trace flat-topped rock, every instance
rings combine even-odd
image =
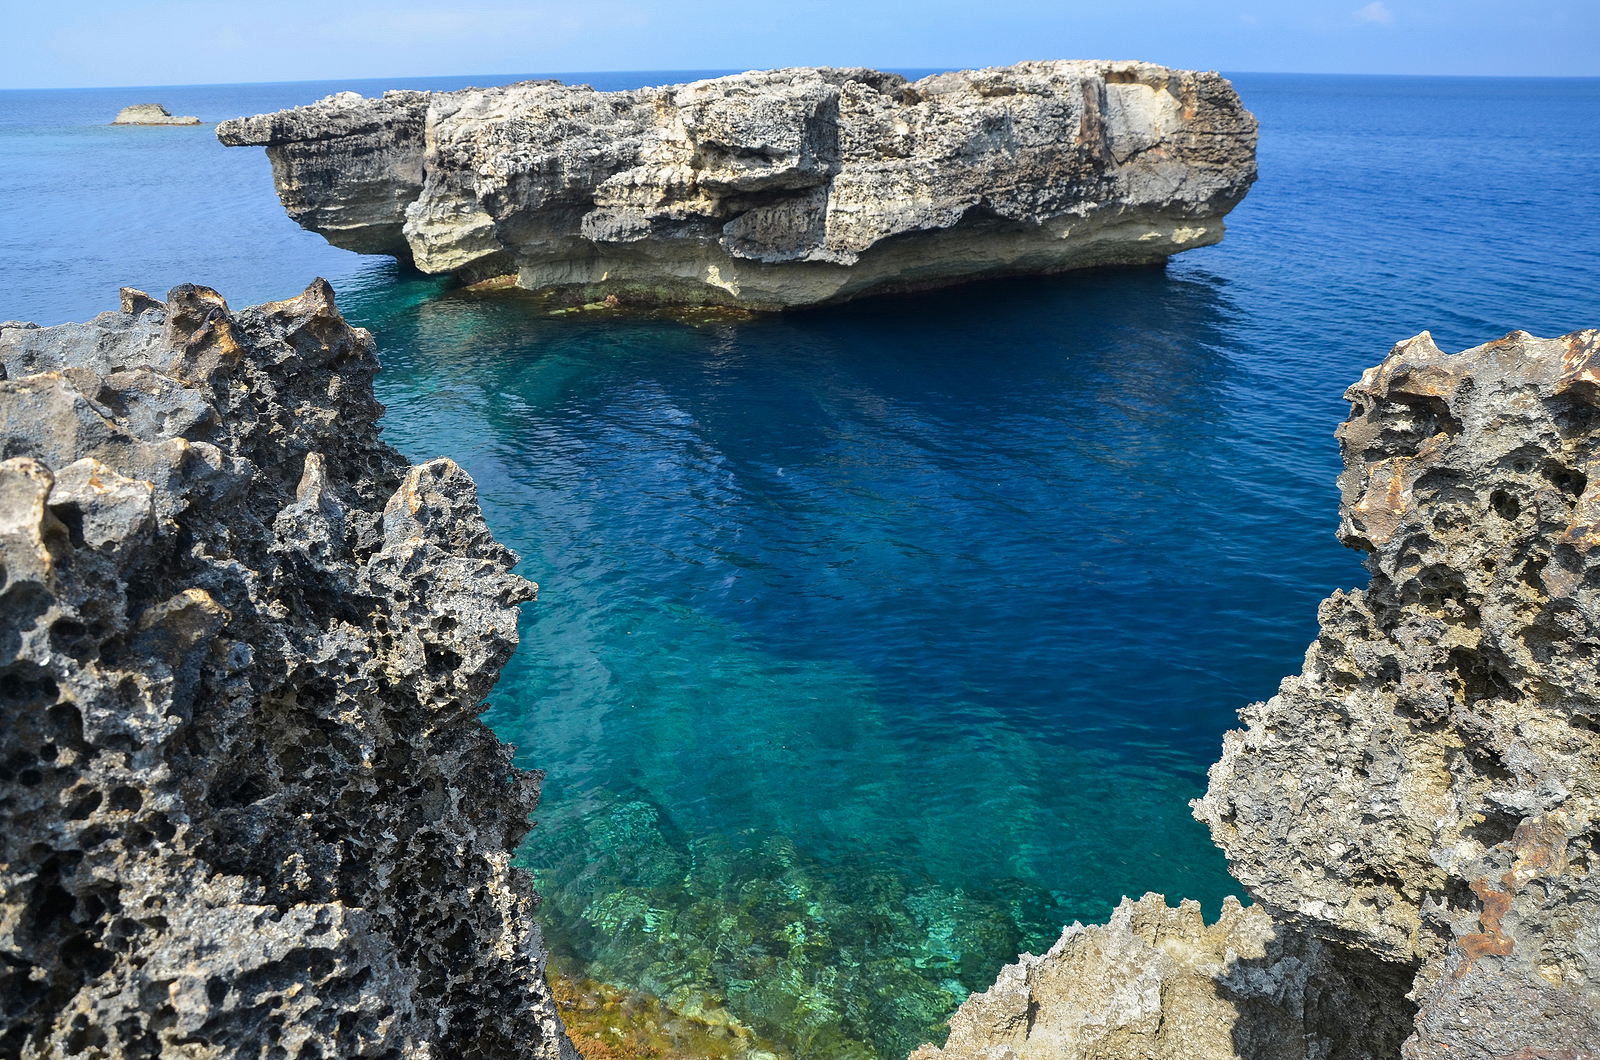
[[[266,146],[279,195],[292,218],[340,247],[408,259],[428,273],[455,273],[470,283],[506,276],[522,287],[587,302],[613,295],[632,303],[721,304],[768,310],[994,276],[1161,262],[1174,253],[1220,241],[1225,217],[1255,180],[1256,123],[1224,77],[1139,63],[1053,61],[939,75],[918,81],[867,69],[793,68],[619,93],[544,81],[446,93],[390,92],[374,100],[346,92],[305,107],[221,123],[217,135],[224,144]]]
[[[153,103],[131,105],[122,109],[112,123],[118,125],[201,125],[200,118],[193,116],[173,116],[164,105]]]

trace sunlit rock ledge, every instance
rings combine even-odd
[[[1134,62],[1050,61],[933,76],[918,81],[867,69],[792,68],[619,93],[544,81],[443,93],[392,91],[375,100],[344,92],[308,106],[221,123],[216,134],[227,146],[265,145],[278,192],[291,217],[339,247],[407,259],[427,273],[454,273],[470,284],[491,281],[589,303],[611,296],[636,304],[715,304],[770,310],[996,276],[1163,262],[1172,254],[1220,241],[1224,218],[1255,181],[1256,122],[1222,76]]]

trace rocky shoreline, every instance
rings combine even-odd
[[[577,1057],[553,1006],[528,878],[510,862],[538,796],[540,776],[515,770],[508,749],[476,717],[516,641],[517,605],[535,594],[483,523],[471,478],[447,458],[412,467],[379,440],[372,337],[344,322],[320,279],[296,299],[233,311],[209,288],[180,285],[163,302],[125,288],[120,311],[62,327],[0,326],[0,887],[0,1057],[171,1056]]]
[[[749,73],[660,88],[608,93],[548,80],[444,93],[393,90],[374,100],[346,92],[303,107],[221,123],[216,134],[227,146],[266,146],[277,191],[291,218],[340,247],[405,259],[427,273],[452,273],[468,283],[512,284],[571,304],[718,305],[765,311],[992,277],[1112,265],[1147,265],[1223,238],[1224,218],[1255,181],[1256,123],[1224,77],[1146,64],[1060,61],[943,74],[911,83],[899,75],[864,69],[799,68]]]
[[[1340,540],[1368,553],[1369,587],[1328,597],[1302,674],[1284,681],[1277,696],[1241,711],[1245,730],[1227,734],[1206,795],[1194,805],[1256,905],[1229,909],[1209,928],[1191,903],[1173,911],[1157,894],[1122,906],[1107,926],[1069,928],[1051,952],[1006,968],[993,988],[962,1006],[945,1049],[921,1049],[918,1059],[1143,1057],[1350,1058],[1578,1060],[1600,1054],[1600,675],[1600,331],[1545,340],[1520,332],[1451,357],[1425,333],[1399,345],[1345,394],[1353,410],[1338,432],[1343,455]]]
[[[372,337],[343,322],[323,281],[293,300],[233,311],[214,290],[181,285],[164,302],[124,289],[121,310],[59,327],[0,326],[0,1057],[330,1055],[576,1058],[549,985],[529,880],[510,863],[539,789],[476,715],[516,642],[517,606],[535,593],[485,526],[470,477],[446,458],[411,467],[379,440]],[[1522,333],[1449,357],[1425,333],[1398,346],[1346,393],[1340,539],[1368,554],[1369,587],[1327,599],[1303,672],[1242,714],[1196,808],[1254,902],[1207,926],[1195,904],[1126,899],[1107,925],[1069,927],[1048,954],[1024,957],[952,1017],[949,1040],[916,1060],[1169,1057],[1583,1060],[1600,1052],[1600,888],[1595,871],[1600,795],[1600,331],[1547,340]],[[569,987],[604,1051],[690,1037],[615,1031],[608,1014],[644,1004],[593,985]]]

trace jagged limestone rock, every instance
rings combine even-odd
[[[409,259],[426,272],[457,274],[470,282],[505,276],[525,288],[590,302],[611,295],[637,303],[709,303],[771,309],[994,276],[1118,264],[1147,264],[1223,238],[1223,219],[1254,181],[1256,122],[1221,76],[1144,64],[1060,61],[937,75],[911,84],[897,75],[862,69],[801,68],[749,73],[668,87],[604,93],[547,80],[446,93],[390,92],[375,100],[345,92],[305,107],[221,123],[216,131],[223,144],[266,146],[280,198],[293,218],[341,247]]]
[[[534,594],[483,523],[471,478],[446,458],[411,467],[378,439],[372,338],[342,320],[320,280],[296,299],[232,312],[214,290],[182,285],[164,303],[125,289],[122,308],[84,324],[0,329],[0,1058],[312,1056],[576,1058],[550,1000],[528,878],[509,862],[538,794],[538,776],[513,769],[510,752],[476,718],[516,639],[517,604]]]
[[[173,116],[164,105],[153,103],[131,105],[122,109],[113,121],[113,125],[201,125],[200,118],[193,116]]]
[[[1149,894],[1136,903],[1126,897],[1106,925],[1071,925],[1046,955],[1027,955],[1003,970],[992,989],[971,996],[950,1021],[950,1036],[942,1049],[924,1045],[911,1060],[1097,1060],[1115,1058],[1146,1060],[1329,1060],[1382,1055],[1396,1049],[1410,1026],[1390,1005],[1387,993],[1372,986],[1385,981],[1377,961],[1355,961],[1308,936],[1279,930],[1262,908],[1227,899],[1218,922],[1206,926],[1199,905],[1189,900],[1172,909],[1160,895]]]
[[[1277,696],[1242,712],[1246,730],[1229,734],[1198,812],[1229,857],[1233,872],[1282,924],[1416,968],[1415,993],[1420,1009],[1407,1057],[1562,1055],[1550,1050],[1600,1051],[1600,670],[1600,332],[1584,331],[1548,341],[1520,332],[1452,357],[1441,353],[1427,333],[1399,345],[1345,394],[1354,409],[1338,432],[1344,457],[1340,538],[1369,553],[1370,586],[1325,600],[1303,673],[1285,680]]]
[[[1050,953],[1007,970],[993,991],[971,998],[952,1021],[951,1060],[1050,1057],[1397,1057],[1419,1060],[1582,1060],[1600,1051],[1600,570],[1600,331],[1547,340],[1522,333],[1449,357],[1425,333],[1400,345],[1345,393],[1353,412],[1338,431],[1343,456],[1340,539],[1369,553],[1370,586],[1326,599],[1303,672],[1284,681],[1277,696],[1241,711],[1246,730],[1227,734],[1206,795],[1194,805],[1256,904],[1205,928],[1195,910],[1176,914],[1153,897],[1121,907],[1109,926],[1070,930]],[[1292,959],[1318,970],[1309,978],[1275,973]],[[1271,990],[1241,992],[1264,970],[1275,978]]]

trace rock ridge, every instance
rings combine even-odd
[[[1206,795],[1193,805],[1256,904],[1205,926],[1196,908],[1169,909],[1158,895],[1122,905],[1108,926],[1072,927],[1046,956],[1026,956],[956,1014],[946,1048],[919,1050],[921,1060],[1007,1057],[1404,1057],[1408,1060],[1585,1060],[1600,1052],[1600,654],[1600,330],[1543,340],[1521,331],[1450,357],[1425,333],[1401,343],[1344,394],[1353,410],[1337,432],[1343,457],[1339,539],[1367,553],[1368,588],[1332,594],[1319,608],[1320,632],[1299,675],[1284,680],[1276,697],[1240,711],[1245,729],[1227,734]]]
[[[517,605],[535,594],[484,524],[470,477],[447,458],[412,467],[379,439],[372,336],[342,319],[323,280],[294,299],[233,311],[214,290],[183,284],[161,301],[124,288],[121,308],[86,323],[42,328],[6,322],[0,340],[0,1058],[196,1056],[525,1057],[577,1060],[552,1003],[529,879],[510,862],[538,796],[540,775],[514,769],[510,752],[477,720],[485,696],[517,642]]]
[[[496,279],[570,300],[781,308],[1003,275],[1162,262],[1171,254],[1221,240],[1224,218],[1254,182],[1256,123],[1224,77],[1134,62],[1050,61],[937,75],[912,83],[898,75],[867,69],[791,68],[619,93],[544,81],[443,93],[392,91],[372,100],[347,91],[305,107],[223,122],[216,132],[223,144],[266,146],[278,192],[291,217],[339,247],[399,257],[430,273],[453,273],[470,283]]]

